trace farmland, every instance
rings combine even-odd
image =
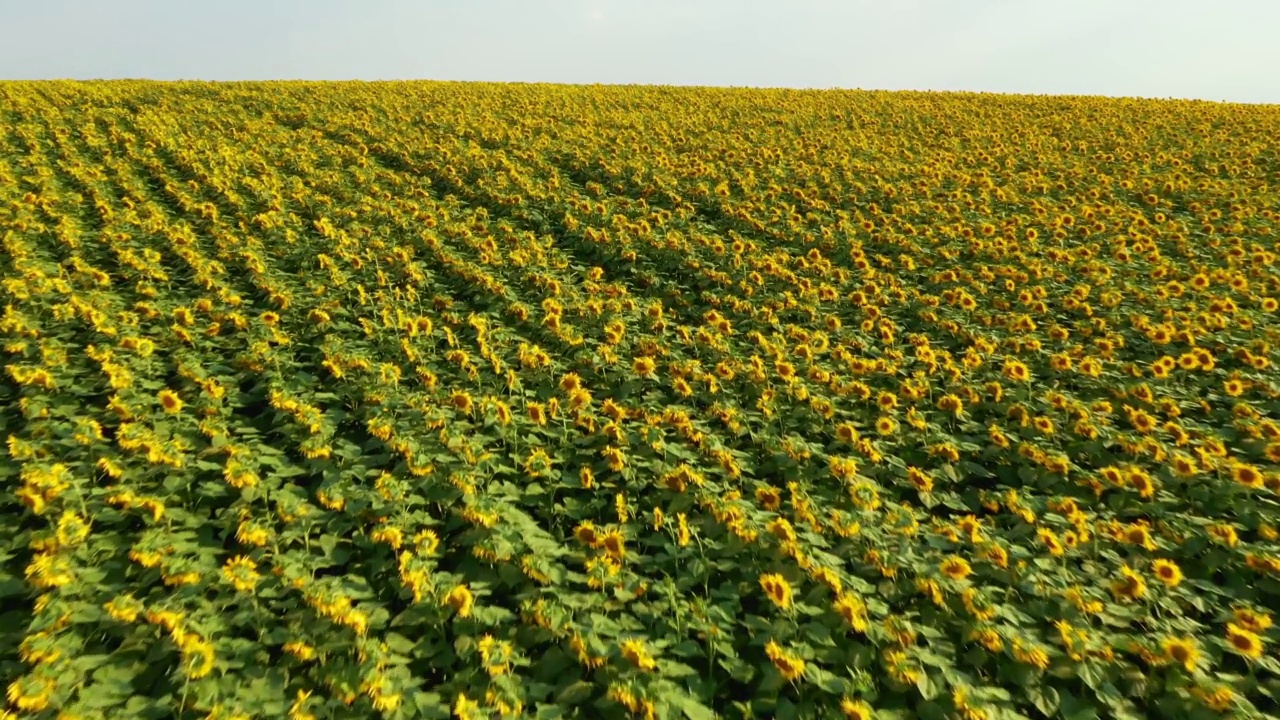
[[[739,718],[1275,717],[1280,638],[1269,609],[1280,608],[1280,108],[1195,102],[958,94],[431,83],[0,83],[0,514],[0,718]]]

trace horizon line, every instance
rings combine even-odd
[[[697,90],[752,90],[767,91],[879,93],[952,95],[980,95],[1035,98],[1128,100],[1154,102],[1183,102],[1262,107],[1280,107],[1280,102],[1215,99],[1185,96],[1126,95],[1097,93],[1069,93],[967,89],[907,88],[888,88],[845,86],[724,85],[696,83],[618,82],[597,82],[421,78],[215,78],[81,77],[48,77],[44,78],[0,78],[0,84],[35,83],[141,83],[168,84],[259,84],[282,83],[307,84],[366,84],[421,83],[477,85],[517,85],[583,88],[641,88]]]

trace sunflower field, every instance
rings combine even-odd
[[[959,94],[436,83],[182,83],[0,82],[0,679],[4,720],[424,718],[867,718],[943,720],[1280,717],[1280,353],[1280,107],[1149,100]]]

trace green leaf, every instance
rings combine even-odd
[[[1027,697],[1037,709],[1047,717],[1054,717],[1060,705],[1059,693],[1053,687],[1045,685],[1034,685],[1026,688]]]
[[[920,672],[916,684],[917,688],[921,694],[921,696],[927,700],[937,697],[940,689],[936,687],[929,677],[929,673],[925,672]]]
[[[437,693],[416,692],[413,697],[415,705],[422,717],[431,720],[446,720],[452,716],[451,706]]]
[[[454,644],[454,649],[457,654],[464,657],[475,651],[476,643],[473,637],[464,635],[455,639]]]
[[[701,655],[703,650],[703,646],[692,640],[685,639],[665,650],[668,654],[679,657],[697,657]]]
[[[1063,720],[1094,720],[1099,717],[1097,710],[1094,706],[1083,701],[1075,697],[1069,692],[1064,690],[1061,694],[1061,703],[1060,707]]]
[[[556,700],[557,704],[570,705],[577,705],[583,703],[591,697],[594,691],[594,684],[579,680],[569,685],[558,694]]]
[[[93,671],[105,665],[111,660],[112,656],[105,654],[89,654],[87,655],[79,655],[74,660],[74,664],[80,672],[88,672]]]
[[[383,639],[392,651],[404,655],[409,655],[416,645],[413,641],[397,633],[391,632],[384,635]]]
[[[674,701],[688,720],[714,720],[717,716],[715,712],[687,694],[680,693],[675,695]]]
[[[944,720],[947,716],[946,710],[940,703],[930,700],[925,702],[920,703],[916,710],[915,717],[921,720]]]
[[[658,666],[661,673],[665,676],[671,678],[685,677],[697,675],[697,671],[689,666],[682,663],[671,661],[659,661]]]
[[[8,575],[4,575],[0,577],[0,598],[19,596],[25,594],[25,584],[20,580]]]

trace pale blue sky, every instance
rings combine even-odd
[[[1280,0],[703,0],[0,0],[0,78],[311,79],[429,79],[959,90],[1180,97],[1280,103]]]

